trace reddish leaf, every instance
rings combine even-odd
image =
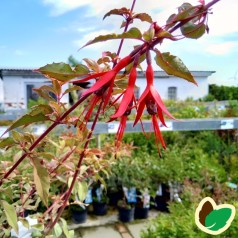
[[[82,59],[85,61],[88,67],[89,68],[95,72],[100,72],[100,68],[99,64],[95,61],[87,58]]]
[[[133,17],[134,19],[138,19],[142,21],[145,21],[149,23],[152,23],[153,21],[150,15],[146,13],[137,13],[139,14],[135,14]]]
[[[197,84],[194,78],[188,69],[184,64],[180,58],[176,56],[170,55],[170,52],[162,53],[157,50],[156,49],[156,53],[155,60],[158,66],[164,70],[167,74],[176,76],[184,79],[197,85]]]
[[[103,20],[107,17],[111,15],[121,15],[121,16],[129,14],[128,15],[130,14],[130,9],[124,8],[124,7],[120,9],[113,9],[109,11],[109,12],[104,15]]]
[[[62,96],[70,92],[78,90],[82,90],[83,89],[79,86],[75,85],[71,87],[67,89],[66,89],[62,95]]]
[[[55,94],[58,96],[60,96],[62,90],[61,85],[60,85],[58,80],[54,80],[52,81],[54,92],[55,90]]]
[[[123,21],[120,27],[120,28],[124,28],[126,26],[127,22],[125,21]]]

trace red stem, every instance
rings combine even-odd
[[[92,134],[94,130],[100,113],[103,103],[103,101],[100,102],[95,118],[91,127],[91,130],[87,137],[86,144],[85,142],[84,148],[81,154],[77,165],[76,170],[74,174],[72,182],[67,192],[66,191],[66,195],[64,198],[63,204],[58,212],[56,217],[52,223],[50,224],[49,225],[48,230],[46,230],[45,234],[48,234],[50,231],[52,229],[59,219],[66,206],[72,191],[78,175],[83,159],[85,155],[85,152],[88,147],[88,145],[92,136]]]
[[[8,177],[19,165],[27,156],[43,139],[58,125],[74,110],[91,94],[89,94],[82,97],[71,107],[56,121],[49,127],[47,129],[44,133],[40,135],[30,147],[28,151],[29,151],[28,153],[24,153],[19,159],[4,175],[1,179],[0,182],[0,187],[2,184],[4,179],[7,179]]]
[[[129,26],[131,19],[131,17],[130,17],[126,19],[126,24],[123,32],[126,32]],[[117,53],[117,56],[119,56],[122,48],[123,42],[124,44],[124,39],[121,39]],[[131,5],[130,13],[132,13],[136,2],[136,0],[133,0],[132,7]]]

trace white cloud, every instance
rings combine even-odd
[[[237,22],[238,16],[237,18],[238,1],[232,0],[228,0],[222,1],[222,0],[215,5],[214,5],[213,9],[213,13],[209,17],[210,35],[213,36],[218,36],[225,35],[231,33],[238,32],[238,26]]]
[[[90,32],[94,31],[95,29],[95,27],[84,27],[86,28],[79,27],[81,28],[77,28],[77,31],[81,33]]]
[[[72,43],[75,43],[73,44],[80,48],[84,45],[89,41],[94,39],[96,37],[100,35],[104,35],[112,33],[106,30],[100,30],[102,31],[97,31],[91,32],[89,33],[84,35],[81,39],[77,40],[76,40]],[[95,47],[99,48],[96,46],[101,44],[99,42],[98,44],[94,44],[93,46],[95,49]]]
[[[58,16],[82,6],[86,5],[89,2],[86,0],[43,0],[43,4],[48,5],[52,7],[51,14],[53,16]]]
[[[97,16],[102,19],[103,15],[113,8],[117,8],[124,7],[130,8],[131,1],[125,0],[117,1],[99,0],[101,1],[89,0],[42,0],[45,5],[48,5],[52,7],[51,14],[57,16],[63,14],[80,7],[85,6],[90,7],[88,12],[84,12],[85,15]],[[214,36],[223,35],[234,32],[238,32],[238,24],[234,24],[237,22],[237,17],[238,1],[232,0],[227,0],[223,1],[220,1],[213,6],[213,14],[209,15],[210,35]],[[163,25],[168,17],[173,13],[177,11],[177,7],[181,5],[185,0],[170,1],[164,0],[163,1],[147,0],[145,5],[144,0],[137,0],[135,7],[135,12],[147,12],[151,14],[153,19],[161,25]],[[198,4],[198,0],[190,0],[186,1],[194,5]],[[113,17],[112,23],[115,21],[121,21],[121,18],[117,17]],[[160,12],[156,14],[155,12]]]
[[[238,43],[234,42],[224,42],[222,43],[212,44],[206,47],[205,51],[212,54],[217,55],[224,55],[229,53],[237,47],[238,47]]]

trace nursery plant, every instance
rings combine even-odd
[[[161,215],[152,220],[148,227],[141,232],[141,238],[155,238],[159,237],[163,238],[170,237],[174,237],[178,238],[187,237],[191,238],[196,237],[209,237],[211,236],[201,231],[196,225],[194,219],[194,213],[196,209],[197,204],[201,201],[201,199],[207,196],[211,196],[218,203],[222,203],[227,202],[233,205],[237,208],[237,204],[236,197],[237,192],[233,189],[229,188],[224,184],[222,186],[222,191],[219,195],[219,198],[206,192],[198,183],[192,183],[188,181],[184,181],[184,191],[181,196],[183,202],[181,203],[174,202],[169,204],[170,214],[165,213],[159,214]],[[222,234],[216,236],[220,238],[224,237],[228,237],[235,238],[237,235],[237,213],[236,217],[230,227]],[[218,185],[219,188],[222,185]]]
[[[12,131],[12,137],[1,140],[0,147],[8,149],[15,146],[21,153],[11,166],[5,166],[0,179],[1,189],[5,188],[7,183],[11,182],[19,166],[26,161],[32,166],[35,186],[31,191],[32,196],[36,194],[41,200],[46,208],[40,221],[44,230],[44,236],[48,236],[59,220],[78,182],[85,183],[85,178],[90,178],[92,174],[96,176],[98,171],[97,165],[100,161],[100,152],[89,148],[94,129],[100,116],[112,111],[109,117],[110,121],[119,120],[120,124],[115,139],[115,147],[119,149],[129,115],[133,110],[136,114],[134,124],[140,123],[145,108],[150,116],[155,137],[158,153],[161,154],[160,147],[165,149],[166,145],[159,128],[159,121],[166,127],[165,117],[175,119],[167,109],[154,85],[154,67],[152,63],[152,53],[156,65],[167,73],[181,78],[191,83],[196,84],[193,76],[179,57],[173,55],[169,52],[161,52],[159,46],[165,41],[171,41],[175,42],[186,38],[197,39],[209,31],[208,24],[208,16],[211,12],[211,7],[220,0],[213,0],[208,3],[202,0],[195,6],[185,3],[178,7],[177,13],[172,14],[164,24],[154,21],[148,13],[135,13],[136,0],[132,0],[131,9],[124,7],[112,10],[105,14],[104,19],[113,15],[124,18],[121,25],[124,33],[114,33],[106,35],[101,35],[87,42],[83,47],[104,41],[121,39],[118,49],[114,52],[105,51],[100,59],[96,60],[84,58],[84,64],[78,64],[74,67],[62,62],[49,64],[38,69],[36,71],[43,74],[51,80],[52,86],[46,85],[34,90],[48,103],[34,106],[31,111],[14,122],[5,132]],[[64,135],[62,143],[67,144],[68,148],[63,157],[58,158],[53,154],[47,153],[44,149],[49,143],[48,137],[51,131],[58,126],[77,130],[69,135]],[[61,98],[66,94],[81,89],[77,84],[91,80],[92,78],[96,82],[88,89],[83,91],[81,95],[73,105],[69,106],[61,102]],[[142,62],[145,62],[146,89],[137,101],[134,95],[134,88],[136,84],[137,74]],[[14,203],[10,201],[2,203],[8,225],[17,231],[17,217]],[[39,122],[47,122],[49,126],[43,134],[38,136],[23,132],[14,132],[15,130]],[[55,179],[69,185],[51,200],[50,195],[50,190],[54,185]],[[135,47],[125,56],[120,56],[121,48],[127,39],[135,40]],[[138,20],[148,22],[148,30],[142,32],[137,28],[133,27],[133,22]],[[84,164],[87,157],[94,158],[94,168],[88,171]],[[71,82],[74,86],[64,91],[61,86]],[[58,176],[62,172],[55,172],[62,170],[68,176],[62,177]],[[92,120],[91,128],[87,129],[88,120]],[[81,112],[75,115],[73,112],[79,108]],[[74,156],[74,163],[69,160],[70,156]],[[121,85],[122,81],[127,83]]]

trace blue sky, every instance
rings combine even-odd
[[[100,34],[106,34],[114,32],[120,32],[119,27],[122,19],[117,16],[106,18],[103,22],[102,18],[107,11],[114,8],[120,8],[124,6],[129,8],[132,1],[126,0],[116,1],[102,0],[98,1],[92,0],[3,0],[1,3],[0,26],[1,31],[0,44],[0,68],[37,68],[53,62],[67,62],[68,57],[72,55],[80,61],[84,58],[98,59],[102,52],[107,50],[116,51],[118,45],[118,41],[109,41],[91,46],[78,51],[81,46],[91,39]],[[165,42],[158,48],[163,52],[171,51],[171,54],[179,56],[190,70],[206,70],[217,71],[209,79],[211,83],[238,86],[238,1],[232,0],[222,0],[213,7],[213,14],[209,15],[209,21],[210,33],[202,38],[195,40],[183,40],[179,42]],[[135,8],[135,12],[146,12],[150,13],[154,21],[157,21],[159,25],[163,25],[169,15],[177,11],[176,8],[184,2],[180,0],[159,0],[161,1],[149,0],[137,0]],[[122,56],[129,52],[137,42],[130,42],[124,45],[122,52]],[[145,30],[150,26],[147,24],[137,22],[135,26],[139,27]],[[187,1],[195,5],[199,2],[192,0]]]

